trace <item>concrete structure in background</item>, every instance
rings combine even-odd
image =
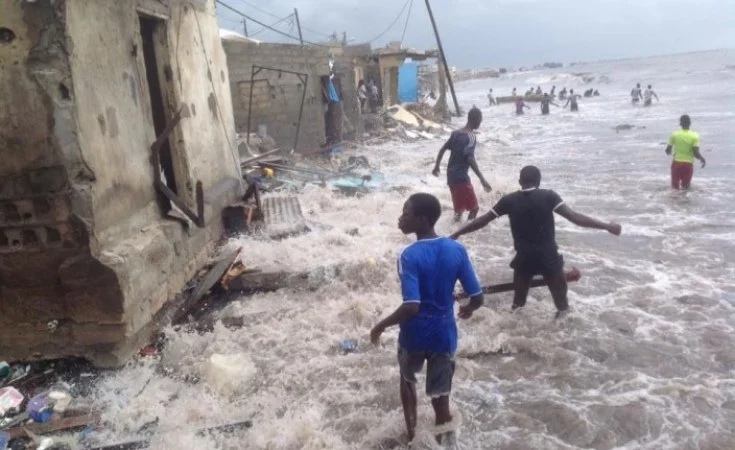
[[[263,43],[229,32],[221,35],[228,62],[230,83],[236,128],[239,133],[256,132],[264,126],[279,148],[291,150],[294,146],[302,98],[304,102],[296,150],[305,153],[317,151],[326,143],[334,143],[350,137],[355,130],[358,119],[357,84],[354,62],[354,50],[349,47]],[[330,104],[326,94],[326,84],[330,74],[330,61],[332,61],[332,79],[341,101],[337,104]],[[306,86],[297,74],[308,74]],[[253,65],[262,69],[253,77]]]
[[[419,63],[431,59],[435,59],[440,67],[441,65],[438,51],[434,50],[421,51],[417,50],[400,48],[398,42],[389,44],[386,48],[376,49],[373,53],[378,62],[380,75],[379,82],[381,88],[383,105],[389,106],[398,103],[398,88],[399,82],[398,78],[399,68],[409,57],[412,61]],[[426,71],[420,68],[421,73]]]
[[[177,294],[207,259],[222,232],[221,207],[237,198],[241,191],[241,175],[236,155],[229,79],[212,0],[96,0],[36,1],[0,0],[0,237],[0,359],[47,358],[75,355],[87,357],[100,365],[119,365],[147,338],[151,320],[169,298]],[[173,219],[172,203],[153,186],[159,180],[196,212],[195,185],[200,181],[204,189],[204,227]],[[155,161],[150,147],[180,109],[183,117]]]

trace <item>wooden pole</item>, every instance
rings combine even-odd
[[[507,283],[485,286],[482,287],[483,294],[493,294],[515,290],[512,282],[511,283]],[[581,278],[581,274],[579,270],[575,268],[566,272],[565,275],[567,282],[576,282]],[[547,284],[544,279],[533,279],[529,287],[539,287],[546,286]],[[455,300],[459,300],[468,297],[465,292],[455,296]]]
[[[446,75],[447,81],[449,85],[457,115],[457,117],[461,115],[460,109],[456,95],[450,71],[447,62],[436,24],[430,4],[429,0],[425,0],[425,1],[436,39],[441,58],[443,63]]]
[[[303,44],[303,40],[302,31],[301,27],[297,8],[294,8],[294,15],[296,24],[298,31],[299,39],[302,46]]]

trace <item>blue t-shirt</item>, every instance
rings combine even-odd
[[[457,332],[454,314],[454,300],[453,296],[455,284],[459,280],[465,292],[471,295],[478,295],[482,290],[465,249],[462,245],[446,237],[439,237],[431,239],[419,240],[406,247],[398,256],[398,270],[404,303],[419,303],[419,313],[400,324],[399,343],[400,347],[409,351],[455,352],[457,347]]]
[[[445,145],[450,151],[450,155],[447,170],[447,184],[451,185],[470,180],[468,172],[470,167],[468,160],[469,157],[474,157],[476,142],[476,137],[474,133],[457,130],[452,133]]]

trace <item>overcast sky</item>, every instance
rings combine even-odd
[[[564,62],[591,61],[735,47],[735,0],[430,0],[450,66],[465,68],[519,66],[554,61]],[[365,42],[381,34],[399,14],[407,0],[221,0],[257,20],[270,24],[298,9],[305,39],[317,42],[323,41],[328,33],[345,31],[353,43]],[[424,0],[413,0],[403,46],[423,49],[436,47]],[[407,7],[391,31],[372,43],[375,49],[393,40],[400,41],[406,22]],[[242,31],[241,17],[219,5],[220,27]],[[262,32],[254,37],[267,41],[290,41],[272,32]],[[296,35],[288,20],[275,27],[286,33]],[[251,34],[262,28],[250,21],[247,28]]]

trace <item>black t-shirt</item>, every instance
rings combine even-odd
[[[498,217],[505,215],[509,216],[514,244],[516,251],[526,253],[556,251],[554,213],[556,209],[564,203],[559,195],[551,190],[533,188],[515,192],[502,197],[491,211]]]

